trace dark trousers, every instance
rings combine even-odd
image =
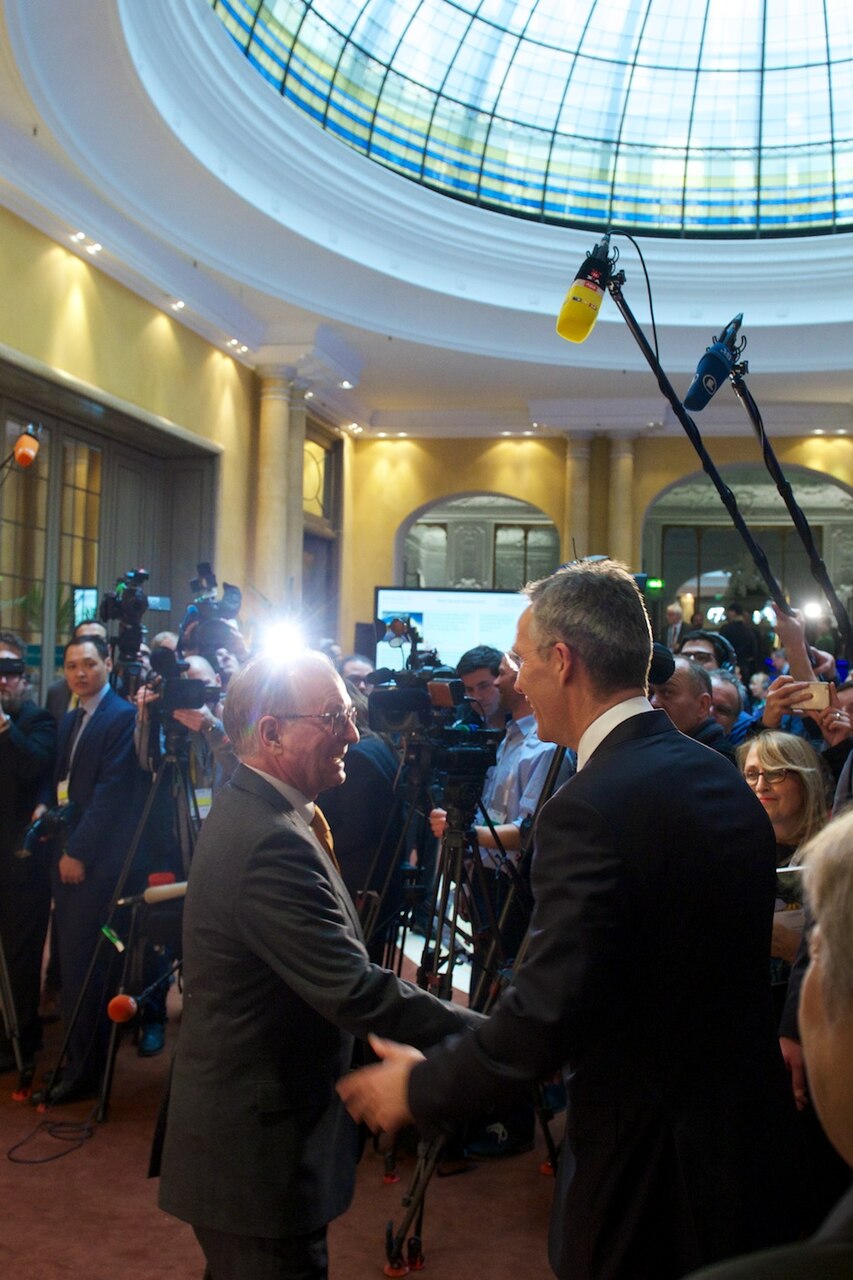
[[[49,873],[45,859],[36,854],[20,859],[10,847],[0,850],[0,936],[15,1006],[21,1050],[25,1059],[31,1058],[42,1042],[42,1029],[38,1014],[42,957],[50,910],[50,890]],[[0,1043],[8,1049],[3,1033],[3,1021],[0,1017]]]
[[[207,1263],[203,1280],[328,1280],[327,1229],[325,1225],[314,1231],[300,1235],[275,1239],[240,1235],[194,1225],[193,1230],[204,1253]]]
[[[60,883],[58,873],[54,871],[53,888],[62,977],[61,1008],[63,1022],[67,1030],[82,991],[83,997],[70,1040],[63,1075],[72,1080],[97,1083],[105,1067],[110,1025],[105,1008],[111,995],[110,974],[114,952],[112,945],[104,940],[98,950],[98,959],[90,980],[83,991],[88,970],[99,941],[101,925],[105,921],[115,881],[95,876],[73,886]]]

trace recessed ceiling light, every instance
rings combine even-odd
[[[406,438],[408,437],[408,433],[406,432],[398,432],[397,434],[398,438]]]
[[[94,255],[98,253],[102,250],[102,245],[98,242],[94,242],[86,246],[86,250],[90,255]]]
[[[314,392],[311,390],[306,390],[304,397],[305,400],[309,400],[314,398]]]
[[[352,389],[353,385],[349,380],[344,379],[339,383],[340,389]]]
[[[245,353],[249,350],[248,349],[247,345],[243,344],[239,348],[240,353]]]
[[[506,430],[501,432],[502,437],[510,437],[512,433]]]
[[[825,434],[824,429],[818,428],[813,430],[813,435],[821,436]]]
[[[171,304],[172,309],[178,311],[182,310],[185,306],[185,301],[178,299]]]
[[[847,436],[847,429],[842,428],[836,430],[836,434],[840,436]]]
[[[378,435],[378,437],[383,439],[387,438],[387,433],[385,432],[380,432],[376,434]]]
[[[70,239],[75,242],[82,242],[85,238],[85,234],[81,230],[71,235]]]
[[[239,344],[238,339],[233,338],[229,340],[227,345],[235,349]]]
[[[526,430],[522,433],[525,437],[529,437],[533,435],[534,433],[530,430]]]

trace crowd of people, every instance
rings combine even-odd
[[[800,616],[779,617],[775,663],[763,660],[741,606],[733,603],[720,630],[685,623],[674,604],[656,644],[640,592],[624,568],[608,561],[574,564],[530,587],[512,651],[477,645],[458,662],[467,720],[503,735],[468,832],[460,895],[473,964],[467,1009],[404,982],[389,966],[396,926],[424,912],[449,824],[441,792],[400,802],[401,743],[368,725],[371,659],[329,643],[286,659],[250,655],[241,638],[218,654],[196,654],[182,636],[185,676],[204,685],[204,703],[163,711],[163,687],[117,683],[104,627],[83,623],[65,646],[63,674],[39,709],[29,696],[23,644],[9,633],[0,634],[0,935],[14,995],[20,1051],[29,1065],[41,1046],[40,980],[52,904],[51,969],[71,1035],[62,1072],[33,1097],[54,1105],[95,1095],[105,1067],[111,951],[95,947],[121,872],[133,893],[152,872],[187,880],[182,951],[184,1005],[164,1129],[158,1140],[162,1207],[193,1225],[213,1277],[326,1277],[326,1224],[349,1205],[358,1150],[356,1120],[391,1133],[411,1123],[469,1157],[509,1156],[533,1145],[532,1087],[561,1076],[568,1105],[548,1252],[556,1276],[570,1280],[670,1280],[718,1263],[707,1275],[740,1276],[732,1257],[811,1236],[849,1186],[853,1100],[848,1057],[853,1017],[853,828],[842,812],[853,797],[853,685],[838,679],[834,656],[811,645]],[[853,1215],[849,1200],[814,1243],[773,1255],[789,1268],[765,1274],[834,1276],[832,1250],[851,1267]],[[177,753],[191,791],[214,796],[195,848],[187,849],[170,795],[151,801],[152,780]],[[138,1051],[153,1055],[164,1050],[165,1001],[153,998],[142,1010]],[[177,644],[179,637],[165,631],[139,656],[142,669]],[[409,864],[421,863],[416,905],[403,894]],[[45,843],[26,831],[50,818],[61,830]],[[9,1037],[0,1046],[0,1071],[17,1066]],[[420,929],[440,941],[443,924],[421,914]],[[163,957],[148,957],[146,975],[156,978]],[[381,917],[365,914],[371,894]]]

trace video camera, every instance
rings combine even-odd
[[[398,648],[408,639],[412,647],[404,671],[380,669],[366,678],[375,686],[368,699],[369,726],[376,731],[404,737],[404,760],[410,779],[428,780],[442,788],[446,806],[460,808],[472,822],[487,770],[495,764],[497,747],[503,736],[503,730],[488,730],[465,721],[466,707],[464,688],[454,669],[442,665],[435,650],[417,651],[420,635],[409,619],[394,619],[376,624],[395,639],[388,641]]]
[[[155,673],[156,680],[150,683],[160,695],[160,710],[167,716],[178,710],[200,710],[206,704],[219,702],[221,691],[215,687],[207,687],[204,680],[184,680],[182,672],[190,670],[190,663],[181,661],[173,649],[155,649],[151,656],[151,671]]]
[[[42,852],[45,845],[59,841],[64,844],[66,836],[72,832],[79,818],[78,808],[74,802],[70,801],[48,809],[28,827],[24,839],[24,848],[31,854]]]
[[[24,675],[26,670],[24,660],[20,658],[0,658],[0,676],[4,676],[11,677]]]
[[[145,634],[141,621],[148,607],[148,598],[143,586],[150,576],[143,568],[129,570],[117,580],[115,589],[110,592],[105,592],[100,602],[98,617],[106,625],[112,621],[119,621],[119,631],[116,639],[119,659],[126,667],[138,662],[138,656]]]
[[[190,581],[192,600],[186,611],[180,626],[178,650],[182,653],[191,650],[207,658],[216,670],[216,651],[221,648],[231,649],[235,638],[234,629],[228,624],[238,616],[242,603],[242,593],[239,587],[223,582],[222,598],[216,599],[217,580],[209,562],[199,562],[197,566],[198,577]]]

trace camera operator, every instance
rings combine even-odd
[[[0,934],[17,1017],[21,1054],[26,1065],[41,1046],[42,1032],[38,1014],[41,964],[50,910],[50,878],[47,857],[24,848],[24,835],[36,803],[40,786],[50,777],[56,753],[56,725],[49,711],[37,707],[30,697],[23,642],[12,632],[0,632]],[[13,1070],[16,1064],[12,1046],[0,1027],[0,1073]]]
[[[214,793],[231,777],[237,762],[222,723],[222,679],[207,659],[197,654],[190,654],[180,665],[186,669],[179,672],[179,678],[203,682],[206,690],[206,701],[200,708],[176,707],[168,713],[172,721],[190,734],[189,741],[193,752],[195,780],[199,786],[209,786]],[[161,698],[160,691],[144,684],[136,694],[137,722],[135,733],[135,745],[140,766],[147,772],[156,772],[162,759],[164,743],[164,728],[159,705]]]
[[[502,656],[501,651],[485,644],[464,652],[457,663],[456,671],[463,684],[465,695],[471,710],[484,727],[503,729],[507,720],[496,685]]]

